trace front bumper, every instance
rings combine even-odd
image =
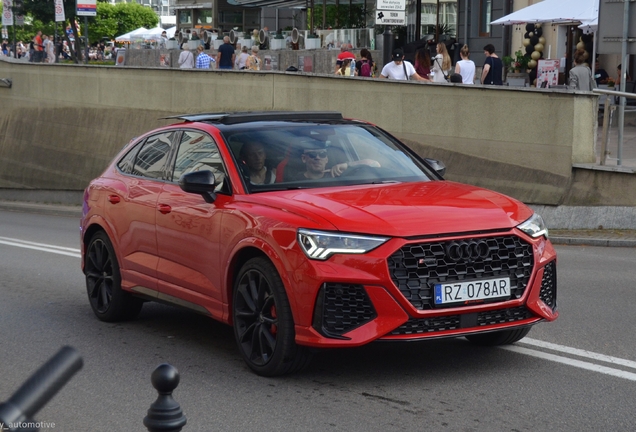
[[[520,277],[518,286],[509,299],[494,302],[447,307],[439,307],[428,303],[426,289],[416,287],[412,290],[400,289],[387,263],[394,252],[417,241],[401,240],[385,245],[373,253],[344,259],[335,257],[332,263],[315,265],[317,272],[310,279],[321,282],[314,294],[315,300],[311,325],[296,325],[296,342],[302,345],[317,347],[333,347],[360,346],[375,340],[403,341],[460,336],[527,326],[543,321],[554,321],[558,316],[556,301],[556,254],[549,241],[543,238],[533,239],[515,230],[504,234],[517,238],[530,252],[528,257],[513,247],[510,256],[519,255],[519,262],[532,262],[523,269],[513,264],[511,272],[521,276],[525,270],[526,278]],[[378,274],[380,260],[385,270]],[[471,277],[470,271],[458,278]],[[451,238],[435,242],[458,240]]]

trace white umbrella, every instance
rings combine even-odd
[[[544,0],[540,2],[524,8],[491,22],[492,25],[508,25],[528,23],[554,23],[589,22],[595,19],[598,20],[599,0]]]
[[[123,35],[116,37],[115,40],[117,42],[130,42],[132,36],[133,37],[141,37],[141,35],[148,32],[148,31],[149,30],[144,27],[140,27],[140,28],[134,30]]]

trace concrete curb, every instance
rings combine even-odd
[[[555,237],[551,236],[550,241],[555,245],[599,246],[604,247],[636,247],[636,239],[608,239],[598,238],[564,237],[563,236]]]

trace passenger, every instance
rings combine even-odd
[[[252,53],[248,58],[246,62],[246,67],[248,70],[252,70],[259,71],[260,69],[261,61],[259,57],[258,58],[259,47],[255,45],[253,45],[251,49]]]
[[[475,63],[469,59],[470,54],[468,46],[464,45],[460,51],[460,55],[462,60],[456,63],[455,69],[455,73],[461,75],[463,84],[474,84],[475,69]]]
[[[416,52],[415,59],[415,69],[417,74],[428,81],[430,81],[429,76],[431,72],[431,59],[429,49],[425,47],[420,49]]]
[[[341,67],[336,71],[336,75],[341,76],[351,76],[351,70],[350,66],[352,61],[353,60],[348,58],[343,60]]]
[[[242,46],[241,51],[241,53],[237,56],[235,61],[235,65],[238,70],[245,70],[246,68],[246,64],[249,57],[248,51],[248,47],[246,46]]]
[[[245,143],[241,148],[240,153],[241,159],[248,168],[249,172],[250,183],[255,184],[269,184],[274,183],[276,176],[276,168],[269,169],[265,164],[266,158],[266,154],[263,144],[254,141]]]
[[[415,80],[422,81],[430,81],[426,78],[422,77],[416,73],[415,69],[410,62],[404,62],[404,53],[402,49],[397,49],[393,51],[392,58],[393,61],[388,63],[384,66],[380,75],[380,78],[386,79],[387,78],[397,80],[409,80],[412,76]]]
[[[577,50],[574,54],[574,61],[575,65],[569,72],[569,87],[575,90],[592,91],[592,89],[596,87],[596,83],[592,76],[592,72],[585,62],[586,58],[586,52],[583,50]]]
[[[488,85],[503,85],[503,64],[500,58],[495,53],[495,47],[491,44],[487,44],[484,48],[484,52],[486,59],[482,69],[481,84]]]
[[[437,54],[432,60],[433,63],[432,68],[433,77],[432,80],[434,82],[441,83],[448,82],[450,72],[452,67],[452,63],[447,51],[445,44],[440,42],[436,45]]]

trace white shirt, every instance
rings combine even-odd
[[[475,63],[470,60],[462,60],[456,63],[459,66],[460,70],[459,72],[462,77],[462,84],[474,84],[475,70]]]
[[[432,58],[432,65],[431,69],[433,76],[432,82],[442,83],[447,82],[446,78],[449,74],[448,71],[442,71],[443,58],[442,54],[438,54]]]
[[[242,53],[238,55],[235,60],[235,65],[237,69],[241,70],[241,69],[246,67],[246,63],[248,58],[249,58],[249,54],[244,52],[240,52]]]
[[[381,75],[386,77],[390,79],[399,80],[409,80],[404,74],[404,65],[406,66],[406,70],[409,78],[416,73],[414,66],[409,62],[404,61],[398,65],[393,61],[384,66],[382,70]]]

